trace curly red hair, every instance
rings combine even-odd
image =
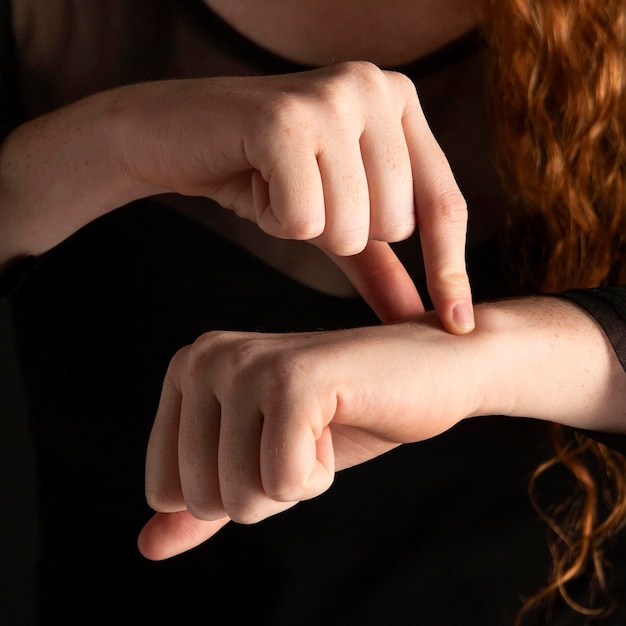
[[[509,236],[519,253],[514,276],[524,292],[549,292],[614,283],[626,279],[626,19],[626,2],[615,0],[483,0],[484,29],[490,52],[490,88],[498,163],[513,200],[510,213]],[[589,615],[599,615],[610,611],[610,596],[606,582],[605,548],[626,524],[626,458],[600,444],[554,426],[555,458],[538,468],[531,481],[531,496],[542,474],[560,462],[575,478],[576,495],[566,503],[554,503],[549,512],[533,498],[554,533],[552,578],[549,584],[526,602],[519,619],[560,597],[576,610]],[[585,602],[572,598],[568,590],[571,582],[588,576],[590,581]]]
[[[487,0],[485,24],[492,51],[492,86],[495,98],[494,116],[500,162],[520,211],[512,219],[529,223],[529,218],[541,226],[544,246],[539,266],[525,269],[524,280],[549,291],[573,287],[596,286],[619,278],[626,246],[626,191],[625,166],[626,81],[625,44],[626,20],[624,2],[619,0]]]

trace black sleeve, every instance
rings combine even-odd
[[[587,311],[600,325],[606,334],[625,372],[626,372],[626,285],[605,287],[581,290],[572,290],[557,295],[577,304]],[[626,435],[621,435],[583,431],[588,436],[626,455]]]

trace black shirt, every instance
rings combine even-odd
[[[362,466],[339,473],[329,493],[252,527],[231,524],[203,546],[163,563],[148,563],[136,552],[136,535],[150,514],[142,492],[145,449],[167,363],[176,350],[207,330],[219,328],[281,332],[337,328],[377,323],[362,300],[328,297],[290,280],[241,249],[186,218],[151,201],[142,200],[97,220],[47,254],[20,282],[13,280],[11,302],[20,367],[36,449],[41,530],[38,601],[42,623],[119,624],[206,622],[287,625],[343,624],[495,625],[511,624],[522,598],[543,585],[550,560],[544,526],[531,507],[526,491],[529,474],[550,453],[546,424],[532,420],[493,417],[467,420],[434,440],[406,446]],[[496,240],[488,239],[468,250],[468,262],[477,300],[511,293],[498,270],[501,251]],[[463,44],[416,66],[416,80],[424,80],[478,53],[476,46]],[[226,51],[238,35],[203,9],[201,25]],[[607,290],[569,294],[595,313]],[[598,317],[609,332],[624,324],[624,301],[607,317]],[[472,200],[481,197],[461,171],[461,187]],[[556,497],[564,486],[557,476],[547,485]],[[244,48],[257,60],[255,48]]]

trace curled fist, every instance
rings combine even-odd
[[[358,464],[386,452],[401,443],[423,440],[442,432],[472,412],[476,387],[456,354],[458,338],[445,332],[429,313],[426,323],[394,325],[328,332],[281,334],[211,332],[176,353],[167,373],[147,455],[146,488],[148,503],[159,513],[148,523],[140,538],[140,548],[148,558],[160,558],[181,552],[208,538],[229,520],[251,524],[324,492],[331,484],[336,470]]]
[[[341,265],[360,291],[374,272],[362,281],[361,265],[371,268],[369,242],[396,242],[404,239],[419,227],[430,296],[445,328],[460,335],[473,329],[471,294],[465,266],[466,205],[447,162],[424,117],[413,83],[401,73],[384,71],[367,62],[352,62],[321,69],[279,76],[233,77],[158,82],[143,87],[140,101],[126,126],[121,150],[125,168],[135,180],[152,186],[155,193],[165,191],[212,198],[275,237],[308,241],[324,250]],[[389,246],[377,247],[376,263],[402,271]]]

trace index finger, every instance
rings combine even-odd
[[[442,325],[451,333],[463,334],[473,331],[474,320],[471,290],[465,262],[465,251],[468,216],[466,203],[459,189],[446,157],[431,132],[416,99],[407,106],[403,120],[412,165],[416,211],[416,219],[421,241],[429,293]]]

